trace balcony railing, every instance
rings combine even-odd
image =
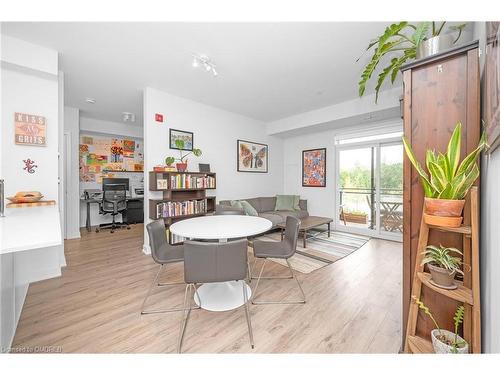
[[[376,189],[366,188],[350,188],[344,187],[340,189],[340,220],[347,224],[349,222],[364,226],[370,229],[374,229],[376,225],[376,214],[377,196]],[[402,233],[403,228],[402,199],[402,189],[386,188],[380,188],[380,219],[381,229],[388,232],[397,232]]]

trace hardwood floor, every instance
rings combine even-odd
[[[401,243],[372,239],[360,249],[333,264],[308,274],[298,274],[308,299],[306,305],[251,305],[250,310],[254,332],[255,350],[250,347],[243,308],[227,312],[192,311],[183,344],[183,352],[222,353],[248,352],[263,353],[397,353],[401,344],[401,300],[402,248]],[[158,269],[150,257],[142,253],[143,225],[136,225],[129,231],[92,233],[82,232],[82,239],[65,241],[67,265],[61,277],[31,284],[27,296],[14,341],[14,347],[59,346],[63,352],[104,353],[138,352],[145,353],[175,353],[181,317],[181,313],[158,314],[141,316],[139,310],[145,293]],[[259,295],[264,294],[270,299],[299,296],[296,286],[292,280],[264,280],[259,287]],[[158,289],[150,299],[150,307],[181,305],[184,293],[183,285]],[[163,280],[182,281],[182,264],[168,266]],[[269,274],[285,274],[286,268],[269,261]]]

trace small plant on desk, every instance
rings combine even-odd
[[[176,167],[179,172],[183,172],[187,170],[187,157],[191,154],[197,157],[202,155],[201,149],[193,148],[193,150],[188,152],[187,153],[183,151],[185,144],[184,140],[178,139],[175,142],[176,147],[179,149],[180,158],[175,158],[170,156],[165,159],[165,163],[169,166],[173,164],[175,161],[179,161],[179,163],[176,163]]]
[[[463,323],[464,313],[465,309],[463,305],[458,306],[453,318],[454,322],[454,333],[440,328],[428,307],[424,305],[424,303],[417,298],[414,297],[415,302],[424,313],[430,317],[436,328],[430,332],[435,353],[442,354],[450,353],[455,354],[463,354],[468,353],[468,343],[458,335],[459,326]]]

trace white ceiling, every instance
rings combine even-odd
[[[66,105],[80,108],[83,115],[113,121],[121,121],[121,112],[137,113],[138,124],[142,124],[142,88],[149,86],[200,102],[264,121],[274,120],[355,98],[360,73],[368,59],[368,54],[356,64],[356,59],[362,54],[370,40],[382,32],[387,23],[368,22],[293,23],[80,23],[37,22],[33,23],[2,23],[2,33],[60,51],[60,68],[65,74],[65,95]],[[217,66],[218,78],[191,66],[193,53],[207,54]],[[85,103],[85,97],[94,97],[97,102],[92,105]]]

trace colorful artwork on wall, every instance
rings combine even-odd
[[[87,155],[87,160],[86,164],[89,165],[103,165],[107,163],[108,162],[108,158],[107,155],[97,155],[93,153],[91,153]]]
[[[23,169],[24,170],[28,173],[31,174],[35,173],[35,168],[39,168],[38,167],[35,163],[35,161],[29,158],[25,160],[23,160],[23,161],[25,165]]]
[[[132,158],[134,157],[135,149],[135,141],[131,140],[124,140],[123,143],[123,156],[127,158]]]
[[[79,149],[80,154],[90,153],[89,152],[89,145],[87,144],[80,144]]]
[[[42,116],[20,113],[16,112],[14,124],[15,126],[15,144],[20,145],[42,146],[46,146],[46,119]]]
[[[176,146],[175,141],[179,139],[184,141],[184,148],[181,149],[187,151],[192,151],[193,149],[194,140],[194,136],[192,132],[183,131],[174,129],[170,129],[169,131],[169,135],[170,141],[169,140],[170,148],[171,149],[180,149]]]
[[[241,172],[247,172],[268,173],[268,145],[252,142],[241,140],[237,140],[237,170]]]
[[[326,148],[319,148],[321,149],[304,150],[302,153],[302,186],[309,187],[326,187]]]
[[[489,152],[492,153],[500,144],[500,22],[496,21],[494,22],[486,22],[487,36],[486,52],[485,59],[484,80],[482,96],[483,108],[483,116],[485,128],[487,135],[488,142],[491,146]]]

